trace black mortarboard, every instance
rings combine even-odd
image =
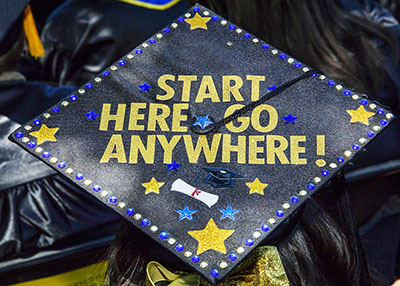
[[[24,148],[72,180],[94,196],[115,210],[134,225],[213,282],[223,278],[258,245],[267,240],[273,231],[296,211],[304,202],[336,173],[392,120],[393,116],[388,110],[317,72],[198,4],[173,23],[152,37],[64,100],[22,127],[12,134],[12,139]]]

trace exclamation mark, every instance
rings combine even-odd
[[[317,135],[317,151],[316,149],[317,156],[324,156],[325,154],[325,135]],[[319,159],[315,162],[318,167],[322,167],[326,165],[326,161],[323,159]]]

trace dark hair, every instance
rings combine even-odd
[[[379,39],[390,47],[386,52],[391,53],[396,62],[397,52],[396,41],[390,30],[369,21],[365,18],[344,10],[340,0],[249,0],[202,0],[195,1],[207,6],[236,24],[261,38],[261,39],[336,80],[344,83],[360,93],[366,93],[374,96],[390,80],[384,66],[384,55],[378,50],[377,43]]]

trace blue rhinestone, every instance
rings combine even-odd
[[[117,197],[113,196],[109,199],[109,202],[114,204],[115,203],[118,201]]]
[[[32,142],[30,142],[26,145],[30,148],[34,148],[36,145],[36,143],[35,143],[31,141]]]
[[[136,50],[136,54],[142,54],[143,51],[141,49],[137,49],[139,50]]]
[[[294,196],[290,198],[290,201],[293,203],[298,203],[299,201],[298,197]]]
[[[92,186],[94,187],[92,188],[94,192],[99,192],[101,189],[101,187],[97,185],[94,185],[96,186]]]
[[[364,99],[360,101],[360,104],[365,105],[369,104],[367,103],[369,102],[365,99]]]
[[[384,119],[380,121],[380,124],[383,125],[387,125],[387,120]]]
[[[102,75],[105,77],[109,76],[110,74],[110,72],[108,71],[104,71]]]
[[[182,23],[183,22],[186,20],[182,17],[180,17],[179,19],[178,17],[178,22]]]
[[[120,60],[119,63],[120,66],[123,66],[127,63],[123,60]]]
[[[135,213],[133,209],[132,208],[128,208],[126,211],[126,214],[130,216],[134,214]]]
[[[176,247],[176,249],[179,253],[180,252],[184,250],[184,246],[182,244],[178,244]]]
[[[42,158],[49,158],[50,157],[50,153],[48,151],[44,151],[46,152],[43,152],[42,156],[44,157]]]
[[[248,39],[252,36],[248,33],[245,33],[244,36],[244,37]]]
[[[310,190],[314,190],[315,188],[314,184],[311,183],[307,185],[307,189]]]
[[[65,168],[66,164],[64,162],[60,162],[60,164],[59,162],[57,166],[61,169]]]
[[[166,28],[163,30],[165,33],[169,33],[171,31],[170,28]]]
[[[261,226],[262,231],[266,232],[269,231],[269,226],[266,224],[265,224]]]
[[[159,237],[164,240],[168,237],[168,233],[164,231],[160,233]]]
[[[219,19],[218,16],[212,16],[212,18],[210,18],[214,21],[217,21]]]
[[[286,59],[288,57],[284,54],[281,54],[280,57],[282,59]]]
[[[276,213],[277,216],[279,217],[283,217],[284,216],[284,212],[282,210],[278,210]]]
[[[368,137],[373,137],[375,135],[373,131],[368,131],[367,133]]]
[[[193,10],[195,12],[199,12],[200,8],[199,10],[199,7],[194,7]]]
[[[302,64],[297,62],[298,63],[296,63],[293,65],[297,68],[299,68],[303,65]]]
[[[52,110],[53,112],[58,113],[60,111],[59,107],[54,107]]]
[[[71,101],[76,101],[77,97],[76,95],[71,95],[70,98]]]
[[[346,90],[342,93],[345,93],[343,94],[347,96],[351,95],[351,91],[347,90]]]
[[[231,25],[230,24],[229,29],[234,30],[236,28],[235,25]]]
[[[311,75],[313,76],[311,77],[316,77],[318,74],[319,73],[315,73]]]
[[[198,257],[197,255],[192,257],[192,262],[197,263],[200,261],[199,255]]]
[[[322,170],[321,173],[323,176],[328,176],[329,175],[329,171],[327,170]]]
[[[238,260],[237,259],[237,255],[233,253],[229,255],[229,259],[232,261]]]
[[[335,82],[333,80],[329,80],[328,83],[328,85],[333,86],[335,85]]]
[[[219,275],[219,271],[217,269],[213,269],[210,271],[210,275],[213,277],[217,277]]]
[[[42,122],[40,121],[42,120],[36,119],[32,122],[36,125],[38,125]]]
[[[352,146],[352,149],[357,151],[358,150],[360,149],[359,145],[355,144]]]
[[[141,225],[144,226],[148,226],[150,223],[151,222],[147,219],[143,219],[141,222]]]
[[[15,135],[16,138],[20,138],[23,137],[23,133],[21,132],[16,132]]]
[[[267,44],[263,44],[262,47],[264,49],[268,49],[269,47],[269,45]]]
[[[83,174],[78,173],[77,175],[76,173],[76,179],[78,180],[82,180],[84,178]]]
[[[87,89],[91,89],[93,86],[93,84],[91,83],[87,83],[86,86]]]
[[[251,239],[247,239],[245,243],[247,247],[248,246],[252,246],[254,243],[255,242]]]
[[[337,160],[338,163],[343,163],[344,162],[344,158],[342,157],[338,157]]]
[[[149,40],[149,43],[152,44],[156,43],[156,40],[152,38],[152,39]]]
[[[378,109],[377,112],[377,114],[382,115],[385,113],[383,109]]]

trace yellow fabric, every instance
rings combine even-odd
[[[48,277],[21,283],[15,284],[9,286],[74,286],[78,285],[93,286],[98,286],[103,285],[104,278],[106,273],[108,262],[102,262],[68,272]]]
[[[276,247],[272,246],[264,246],[256,249],[230,274],[216,285],[219,286],[257,286],[261,285],[268,286],[290,286],[290,283],[285,272],[285,270]],[[157,262],[152,261],[147,265],[146,272],[146,286],[154,286],[158,282],[169,282],[168,286],[197,286],[201,285],[206,286],[210,286],[214,285],[207,281],[198,274],[192,274],[182,273],[174,274]]]
[[[32,12],[30,5],[27,5],[27,6],[24,11],[23,20],[23,25],[25,33],[25,36],[28,43],[29,51],[32,56],[36,58],[44,56],[45,52],[43,45],[41,41],[37,30]]]
[[[169,3],[162,5],[153,4],[144,2],[137,0],[119,0],[119,1],[134,5],[150,9],[159,10],[165,10],[173,6],[181,0],[174,0],[169,2]]]

